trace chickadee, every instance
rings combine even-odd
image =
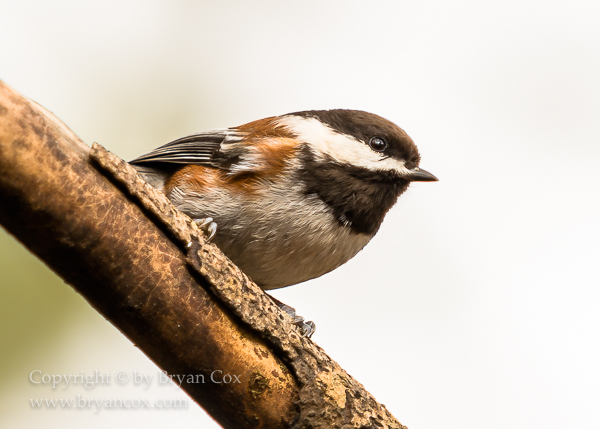
[[[344,264],[366,245],[378,230],[387,212],[413,181],[437,181],[436,177],[419,167],[420,157],[417,148],[409,136],[395,124],[375,114],[353,110],[324,110],[298,112],[259,120],[233,128],[206,131],[178,139],[130,162],[153,186],[163,191],[178,209],[205,224],[219,248],[258,285],[266,290],[288,286],[318,277]]]

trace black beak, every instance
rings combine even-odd
[[[423,182],[438,181],[437,177],[430,173],[425,170],[419,168],[415,168],[410,170],[409,174],[404,177],[411,182],[418,181]]]

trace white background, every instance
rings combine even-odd
[[[390,213],[377,236],[358,256],[336,271],[316,280],[273,293],[318,325],[314,340],[410,428],[600,428],[599,196],[600,128],[600,4],[592,1],[249,1],[0,1],[0,79],[52,111],[90,145],[95,140],[127,160],[192,131],[237,125],[267,116],[308,109],[351,108],[375,112],[395,122],[409,133],[422,153],[422,167],[440,177],[438,183],[415,183]],[[140,351],[8,235],[0,234],[0,309],[2,344],[0,400],[0,426],[15,428],[44,427],[217,427],[196,404],[184,410],[32,410],[29,399],[85,396],[99,398],[185,398],[174,387],[97,386],[92,389],[69,387],[60,392],[28,382],[29,372],[38,369],[48,374],[136,371],[156,377],[157,369]]]

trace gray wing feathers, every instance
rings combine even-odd
[[[168,176],[168,173],[162,170],[150,167],[143,165],[139,165],[133,164],[132,166],[134,167],[144,180],[154,187],[162,191],[165,185],[165,181]]]
[[[160,147],[130,162],[132,164],[161,163],[170,163],[210,165],[214,154],[220,150],[223,143],[233,143],[241,141],[244,138],[245,134],[233,129],[219,129],[198,133],[175,140]]]

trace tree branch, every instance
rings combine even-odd
[[[91,151],[60,121],[40,106],[20,95],[0,81],[0,223],[85,298],[159,366],[169,373],[190,375],[181,387],[222,425],[228,428],[331,427],[358,428],[404,428],[401,424],[358,383],[311,341],[301,336],[290,319],[246,276],[212,244],[206,242],[200,230],[170,204],[166,197],[144,182],[127,163],[95,144]],[[207,380],[215,369],[238,379],[239,383],[198,383],[199,377]]]

